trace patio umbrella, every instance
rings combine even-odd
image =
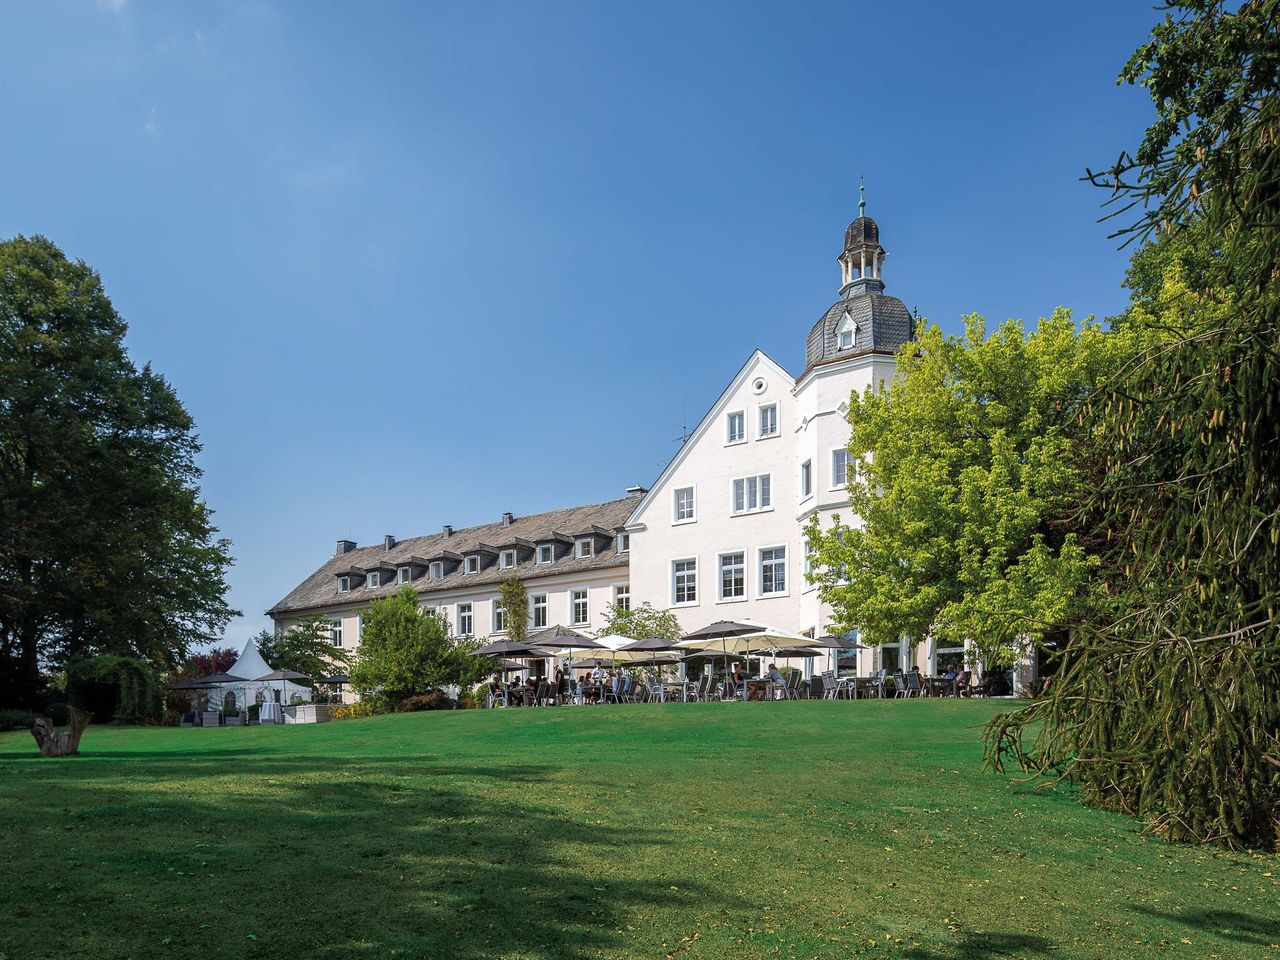
[[[647,652],[651,654],[650,663],[653,667],[657,665],[657,651],[673,651],[673,642],[661,637],[653,636],[633,641],[618,649],[625,652],[634,653]]]
[[[602,645],[573,630],[559,625],[537,632],[527,642],[538,647],[549,648],[557,648],[553,651],[549,649],[544,652],[544,656],[555,656],[566,655],[572,660],[575,650],[592,649],[604,649]]]
[[[312,680],[309,676],[293,671],[278,669],[256,679],[260,682],[264,682],[281,681],[281,692],[280,701],[283,705],[286,699],[285,686],[285,681],[306,680]]]
[[[546,653],[529,645],[507,640],[501,640],[485,645],[471,652],[471,656],[502,656],[511,655],[519,657],[544,657]]]

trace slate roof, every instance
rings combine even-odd
[[[268,615],[304,612],[352,602],[362,602],[391,595],[404,585],[393,582],[368,590],[361,582],[345,593],[337,593],[337,576],[353,569],[370,570],[384,566],[410,565],[412,558],[435,558],[445,551],[461,555],[480,551],[485,544],[500,548],[515,547],[517,540],[539,543],[558,542],[557,559],[550,564],[536,564],[526,548],[519,548],[515,569],[498,569],[493,559],[487,558],[479,573],[464,575],[461,564],[437,581],[421,574],[420,562],[413,565],[418,576],[407,584],[423,595],[476,586],[494,585],[513,573],[522,580],[629,566],[629,553],[617,554],[616,536],[605,544],[605,535],[620,531],[642,494],[638,492],[627,497],[603,503],[579,506],[518,518],[508,525],[498,522],[459,529],[447,537],[443,532],[399,541],[388,551],[382,542],[331,557],[268,611]],[[596,536],[594,556],[578,559],[572,549],[553,539],[556,534]]]
[[[819,364],[873,352],[894,353],[915,335],[912,315],[900,299],[883,294],[881,285],[874,280],[851,286],[849,294],[833,304],[812,327],[807,338],[805,372]],[[846,311],[857,325],[852,349],[839,350],[839,331]]]

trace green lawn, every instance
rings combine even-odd
[[[583,957],[922,957],[1280,957],[1280,860],[1173,846],[1139,835],[1132,821],[1081,807],[1065,791],[1047,792],[982,772],[977,727],[999,704],[929,700],[601,707],[414,714],[311,726],[209,730],[89,728],[80,758],[40,760],[28,734],[0,735],[0,958]]]

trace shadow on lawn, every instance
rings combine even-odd
[[[575,790],[553,765],[442,764],[429,758],[265,758],[238,766],[227,758],[197,754],[184,761],[117,764],[116,759],[47,765],[20,790],[21,824],[36,842],[12,864],[21,894],[31,895],[52,879],[72,902],[92,904],[108,884],[113,898],[100,912],[83,911],[77,919],[21,908],[7,931],[0,930],[0,951],[24,944],[42,955],[252,957],[258,956],[369,957],[399,952],[407,956],[477,958],[512,952],[527,957],[574,957],[622,950],[632,911],[671,909],[703,914],[742,906],[730,895],[681,880],[662,879],[664,862],[679,860],[664,834],[642,828],[601,825],[569,810]],[[64,864],[70,847],[78,863],[73,870]],[[459,781],[484,781],[474,792]]]
[[[1280,922],[1276,917],[1264,918],[1236,911],[1189,909],[1177,911],[1164,911],[1142,906],[1134,906],[1134,911],[1159,920],[1184,925],[1200,933],[1213,935],[1240,943],[1265,947],[1275,943],[1280,939]]]
[[[911,960],[987,960],[991,958],[1016,957],[1051,957],[1057,955],[1055,945],[1046,938],[1029,934],[988,932],[984,933],[963,933],[956,942],[937,949],[918,947],[909,949],[902,955]]]

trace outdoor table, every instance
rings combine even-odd
[[[929,677],[928,684],[930,695],[935,696],[955,696],[956,684],[954,678],[949,679],[944,677]]]
[[[280,704],[273,701],[264,701],[259,707],[259,723],[283,723],[283,715]]]
[[[879,698],[883,698],[883,686],[881,681],[868,677],[866,678],[858,678],[856,682],[864,698],[869,698],[874,695]]]
[[[745,681],[748,700],[765,700],[769,699],[768,692],[773,682],[766,678],[750,678]]]

